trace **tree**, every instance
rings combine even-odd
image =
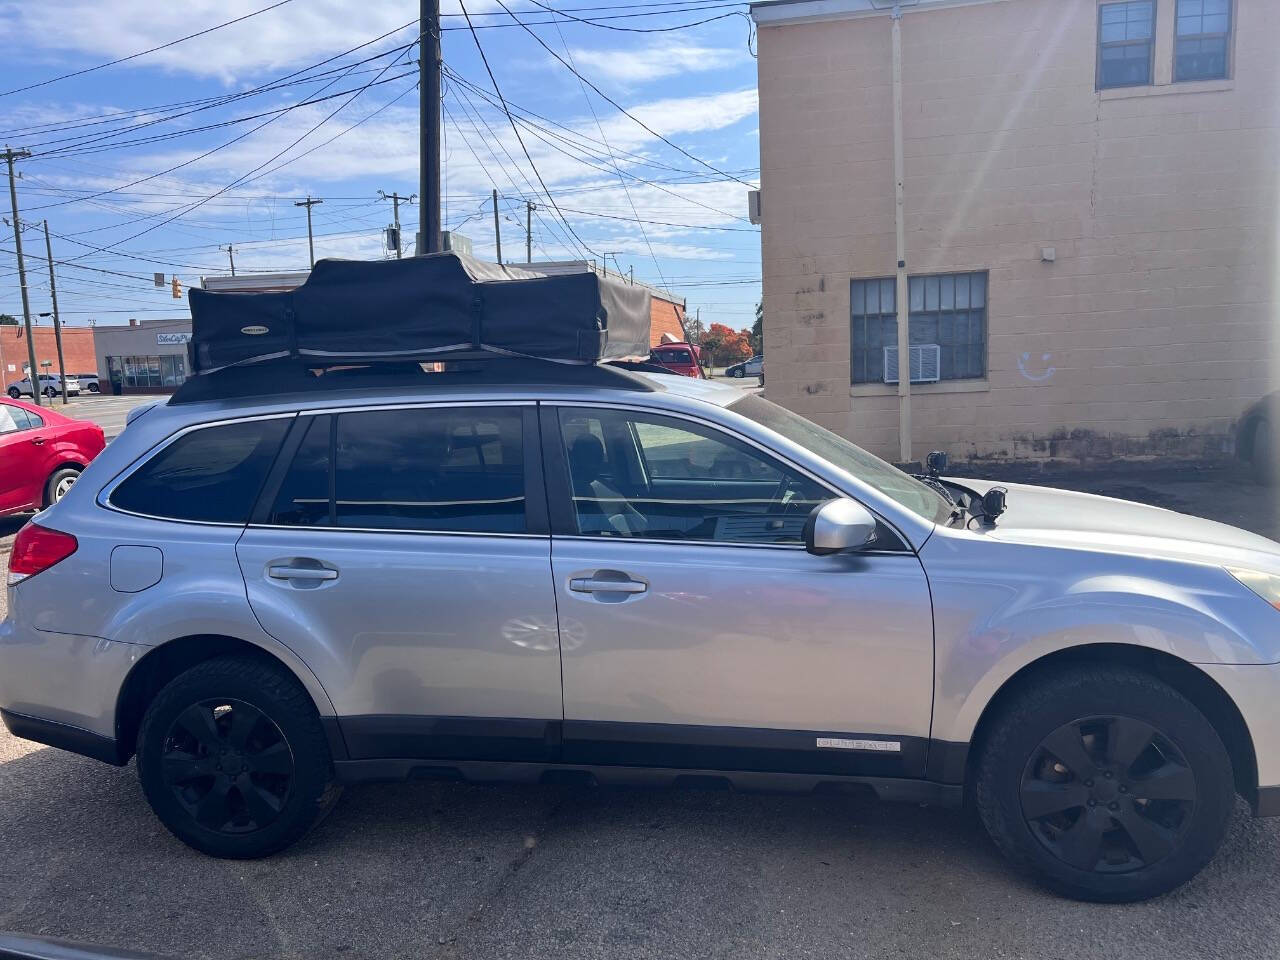
[[[733,331],[726,324],[712,323],[703,338],[702,350],[713,366],[726,366],[751,357],[751,333],[746,330]]]
[[[13,325],[14,326],[18,325],[18,321],[14,316],[7,314],[0,314],[0,326]]]
[[[756,318],[751,331],[750,338],[751,348],[754,355],[762,355],[763,351],[763,326],[764,312],[762,303],[757,303],[756,308]]]

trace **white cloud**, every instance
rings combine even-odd
[[[624,84],[637,84],[693,72],[703,72],[722,69],[741,62],[746,55],[744,50],[737,48],[716,48],[681,42],[658,41],[647,46],[623,49],[577,48],[572,49],[571,62],[585,73],[594,77],[601,76]]]
[[[360,0],[357,18],[351,0],[297,0],[238,23],[139,58],[131,66],[149,66],[231,82],[238,77],[327,58],[337,51],[348,49],[415,19],[417,6],[398,0]],[[39,50],[81,54],[90,61],[122,58],[266,7],[269,0],[107,0],[0,0],[0,37],[30,53]],[[478,0],[468,8],[473,14],[497,6],[490,0]],[[442,12],[457,12],[457,0],[444,0]],[[416,35],[410,28],[396,37],[406,42]],[[393,37],[374,49],[393,43]]]

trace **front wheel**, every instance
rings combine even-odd
[[[143,789],[156,815],[179,840],[202,852],[216,857],[244,859],[268,856],[296,842],[324,817],[340,793],[324,733],[313,703],[296,679],[278,667],[254,657],[220,657],[195,665],[165,686],[148,708],[139,731],[137,747],[138,771]]]
[[[87,387],[88,392],[92,394],[96,394],[100,392],[100,387],[94,383],[90,383]]]
[[[745,374],[744,370],[740,368],[733,370],[732,376],[736,378],[744,378]]]
[[[1187,881],[1212,859],[1224,835],[1234,802],[1232,766],[1226,748],[1210,723],[1188,699],[1155,678],[1126,668],[1076,667],[1039,679],[1016,694],[995,719],[978,757],[976,804],[989,833],[1002,852],[1049,888],[1078,900],[1127,903],[1160,895]]]
[[[46,387],[44,391],[43,390],[43,395],[50,399],[54,398],[58,395],[58,391],[52,387]]]

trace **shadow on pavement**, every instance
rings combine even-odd
[[[132,768],[118,769],[46,748],[14,756],[28,745],[0,735],[0,822],[0,876],[6,891],[0,928],[182,956],[670,957],[823,956],[1195,956],[1202,940],[1207,956],[1266,957],[1280,930],[1273,904],[1280,853],[1280,833],[1274,824],[1240,818],[1218,860],[1187,888],[1153,903],[1120,908],[1071,903],[1048,895],[1010,871],[969,814],[833,796],[774,796],[562,787],[486,787],[426,782],[349,788],[329,819],[293,849],[265,861],[217,861],[195,853],[171,837],[149,813]]]

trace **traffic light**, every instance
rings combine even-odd
[[[171,285],[172,297],[175,299],[182,299],[182,285],[180,280],[175,274],[171,280]]]

